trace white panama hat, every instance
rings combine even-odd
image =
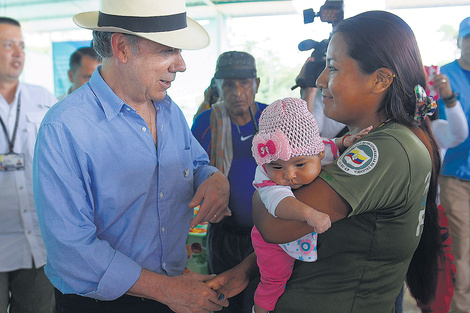
[[[208,46],[210,42],[209,36],[205,29],[195,21],[186,16],[186,9],[185,0],[101,0],[100,11],[85,12],[77,14],[73,17],[73,21],[80,27],[92,30],[108,32],[115,32],[133,34],[147,39],[173,48],[194,50],[195,49],[201,49]]]

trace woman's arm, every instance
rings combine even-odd
[[[274,243],[280,243],[291,242],[314,230],[305,222],[301,222],[290,220],[285,220],[272,216],[265,208],[259,196],[258,192],[255,192],[253,199],[253,219],[260,232],[263,231],[262,235],[266,241]],[[296,198],[302,201],[329,215],[333,222],[346,217],[351,210],[349,204],[342,199],[332,188],[321,179],[317,178],[314,182],[295,191]],[[235,267],[219,275],[206,283],[210,287],[225,297],[232,297],[238,294],[247,286],[249,281],[258,273],[258,269],[256,261],[256,254],[252,253],[243,261]]]
[[[253,219],[256,226],[262,235],[264,240],[270,243],[285,243],[293,241],[315,230],[305,222],[301,222],[292,220],[285,220],[274,217],[267,212],[257,192],[254,193],[253,200]],[[294,193],[297,199],[319,211],[328,214],[332,222],[334,222],[347,216],[351,210],[349,204],[332,189],[324,180],[317,178],[312,183],[297,190]]]
[[[238,265],[218,275],[214,278],[205,284],[219,293],[219,301],[233,297],[243,291],[252,279],[259,275],[259,270],[257,264],[257,258],[254,252],[248,256]]]

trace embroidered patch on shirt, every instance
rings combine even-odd
[[[337,164],[343,171],[356,176],[362,175],[367,173],[373,169],[376,165],[378,161],[379,157],[379,153],[377,148],[375,144],[369,141],[360,141],[340,156],[338,160]]]

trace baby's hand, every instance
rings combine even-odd
[[[351,135],[345,135],[343,138],[342,142],[345,148],[349,147],[355,142],[361,138],[366,135],[372,130],[373,126],[370,126],[363,129],[359,132],[355,134]]]
[[[331,227],[331,221],[329,215],[318,211],[313,209],[312,208],[312,213],[308,219],[306,220],[309,225],[313,227],[315,232],[318,234],[320,234],[324,232]]]

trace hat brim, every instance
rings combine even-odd
[[[115,32],[131,34],[171,47],[179,49],[192,50],[201,49],[207,47],[210,43],[210,38],[207,32],[200,24],[188,17],[187,18],[187,27],[179,30],[162,32],[150,32],[146,33],[138,32],[134,32],[118,27],[101,27],[97,25],[99,12],[97,10],[92,12],[85,12],[77,14],[73,18],[74,23],[80,27],[87,29],[106,32]]]

